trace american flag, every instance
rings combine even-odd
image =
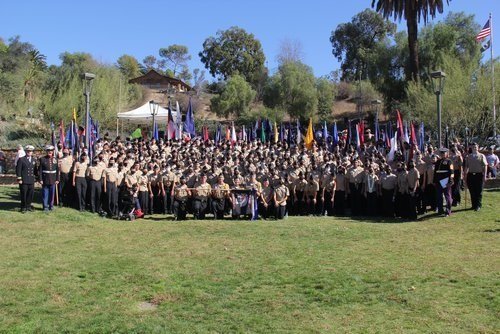
[[[478,41],[482,40],[487,37],[490,36],[491,32],[490,18],[488,20],[482,29],[478,34],[476,37],[477,42]]]

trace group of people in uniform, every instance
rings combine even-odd
[[[37,159],[33,155],[33,146],[25,146],[26,155],[18,161],[16,170],[21,194],[21,212],[32,211],[33,187],[36,181],[42,184],[43,210],[50,211],[57,205],[114,217],[133,214],[137,217],[154,214],[172,215],[177,220],[184,220],[189,213],[195,219],[234,217],[243,215],[236,206],[239,192],[249,192],[256,201],[259,217],[282,219],[288,215],[312,215],[321,216],[346,215],[414,219],[430,210],[450,216],[452,208],[460,203],[460,189],[465,183],[469,188],[473,210],[480,210],[482,189],[486,175],[487,161],[475,143],[466,149],[456,141],[449,149],[426,146],[424,153],[415,148],[398,153],[389,161],[387,157],[388,149],[371,142],[365,143],[360,150],[343,143],[333,147],[315,144],[311,150],[301,145],[289,145],[285,142],[216,142],[197,139],[186,141],[125,139],[118,137],[114,140],[99,139],[95,145],[91,160],[86,149],[75,155],[68,148],[47,146],[45,155]]]

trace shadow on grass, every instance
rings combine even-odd
[[[0,192],[0,211],[20,211],[20,195],[18,187],[4,187],[5,191]],[[34,193],[33,204],[41,203],[41,189],[35,187]]]

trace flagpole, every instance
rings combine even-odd
[[[492,112],[493,110],[493,135],[495,142],[495,144],[497,139],[496,136],[496,107],[495,86],[494,76],[493,47],[493,28],[492,19],[492,15],[490,12],[489,16],[490,24],[490,51],[491,63],[492,85],[493,107]]]

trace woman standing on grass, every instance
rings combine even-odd
[[[86,177],[88,165],[88,161],[86,153],[81,153],[79,161],[75,161],[73,168],[73,176],[72,183],[76,190],[77,204],[76,206],[79,211],[85,211],[86,205],[87,183]]]

